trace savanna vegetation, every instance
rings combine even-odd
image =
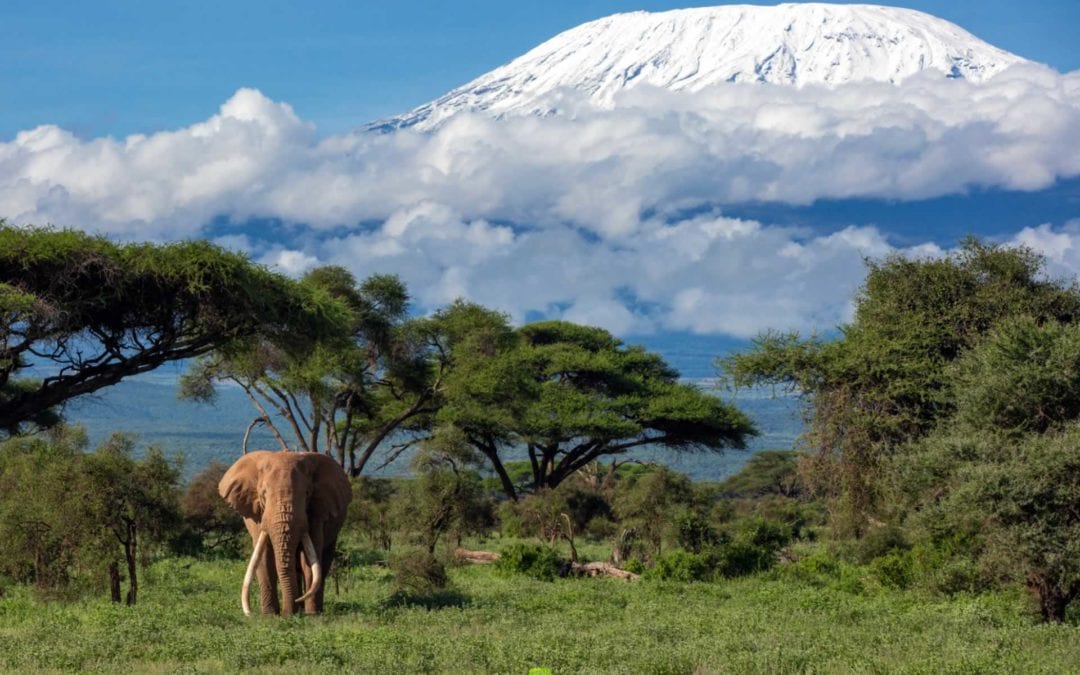
[[[772,333],[719,362],[730,386],[790,386],[806,401],[807,434],[798,448],[759,452],[724,482],[697,482],[664,466],[636,461],[631,450],[647,443],[672,453],[737,451],[757,429],[728,399],[683,383],[663,359],[595,328],[555,321],[513,326],[503,314],[460,300],[424,318],[410,315],[407,290],[394,276],[356,279],[340,268],[321,268],[290,281],[207,244],[123,246],[73,233],[0,227],[20,255],[0,256],[4,380],[0,380],[0,542],[0,670],[493,672],[546,668],[554,672],[1071,672],[1080,668],[1080,322],[1080,292],[1071,283],[1045,278],[1041,259],[1026,250],[968,242],[953,256],[929,260],[891,258],[870,263],[852,322],[831,339]],[[92,449],[74,420],[62,421],[62,401],[166,360],[191,357],[181,394],[209,400],[222,381],[243,388],[252,404],[253,425],[267,425],[282,448],[328,453],[351,478],[353,494],[321,616],[244,618],[236,596],[252,544],[238,516],[216,493],[225,465],[204,466],[184,484],[180,462],[121,433]],[[411,451],[412,477],[372,478],[372,465]]]

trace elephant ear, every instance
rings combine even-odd
[[[352,498],[351,486],[347,477],[339,465],[330,457],[317,453],[310,453],[304,457],[311,471],[313,486],[311,501],[313,512],[324,519],[331,521],[343,519],[348,506]]]
[[[233,508],[246,518],[259,520],[262,509],[258,494],[258,483],[261,461],[266,453],[262,451],[256,451],[245,455],[235,462],[226,472],[220,481],[218,487],[219,494]]]

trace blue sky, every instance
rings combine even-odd
[[[1019,64],[982,83],[931,76],[892,85],[854,81],[835,89],[719,83],[696,93],[642,88],[611,111],[584,107],[576,115],[493,119],[467,113],[426,134],[407,129],[384,134],[356,131],[363,123],[420,105],[511,59],[566,28],[619,11],[689,6],[682,2],[293,2],[70,2],[6,0],[0,32],[0,216],[14,222],[78,227],[120,239],[164,241],[202,236],[293,275],[320,264],[341,264],[357,274],[396,273],[405,279],[421,312],[464,297],[507,312],[516,321],[558,317],[640,337],[698,368],[715,345],[742,341],[767,328],[829,331],[848,319],[867,256],[944,256],[966,233],[1030,247],[1046,255],[1050,274],[1074,277],[1080,270],[1080,24],[1080,1],[909,2],[904,5],[955,22],[988,42],[1055,69]]]
[[[330,1],[314,2],[188,0],[184,2],[5,0],[0,28],[0,88],[7,102],[0,111],[0,140],[43,123],[57,124],[83,137],[149,132],[186,125],[206,118],[239,87],[255,87],[274,100],[288,101],[301,117],[316,124],[320,133],[337,133],[378,117],[405,111],[507,61],[562,30],[611,13],[638,9],[657,10],[716,3],[669,1],[616,2],[609,0],[495,0],[407,2]],[[1080,6],[1078,0],[930,0],[896,3],[948,19],[997,46],[1064,71],[1080,68],[1080,50],[1077,46]]]

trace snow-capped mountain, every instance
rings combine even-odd
[[[516,59],[404,115],[374,122],[368,128],[434,128],[460,111],[484,112],[497,117],[519,114],[549,114],[558,110],[560,94],[572,89],[600,107],[612,107],[618,92],[644,84],[676,90],[696,91],[720,82],[759,82],[800,86],[811,84],[837,85],[858,80],[897,82],[923,70],[939,71],[943,76],[981,81],[1024,59],[986,43],[952,23],[915,10],[871,5],[785,4],[774,6],[732,5],[651,13],[642,11],[609,16],[565,31]]]

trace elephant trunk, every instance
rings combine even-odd
[[[295,522],[290,509],[286,509],[265,527],[272,542],[281,600],[281,615],[288,616],[295,612],[299,587],[297,575],[299,566],[297,558],[300,541],[306,536],[306,523]]]

